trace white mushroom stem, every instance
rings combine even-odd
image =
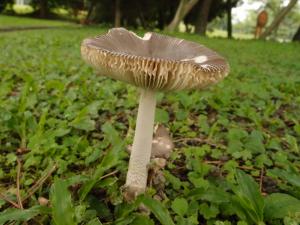
[[[156,104],[155,91],[151,90],[143,89],[141,93],[136,124],[135,132],[132,149],[130,157],[129,166],[125,185],[126,189],[125,193],[129,199],[133,199],[139,194],[145,192],[147,183],[148,171],[148,165],[150,161],[153,133],[155,110]]]

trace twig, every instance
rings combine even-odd
[[[254,170],[256,169],[250,166],[237,166],[241,169],[248,170]]]
[[[11,221],[13,222],[10,222],[6,225],[15,225],[16,223],[16,221]]]
[[[224,162],[219,160],[209,161],[211,160],[205,160],[204,163],[209,164],[214,164],[219,165],[220,164],[224,164]]]
[[[174,139],[173,143],[174,141],[174,143],[179,142],[183,142],[185,143],[189,141],[193,141],[203,144],[207,144],[211,146],[223,149],[227,149],[225,148],[227,147],[221,144],[218,144],[210,142],[210,140],[206,139],[197,138],[197,137],[195,138],[184,138]]]
[[[15,202],[11,200],[7,197],[4,195],[0,193],[0,198],[6,201],[12,205],[16,208],[19,208],[19,205]]]
[[[263,181],[264,171],[264,167],[262,167],[260,173],[260,178],[259,183],[260,191],[262,194],[263,186]]]
[[[22,201],[20,193],[20,183],[21,167],[21,163],[19,159],[17,159],[17,179],[16,183],[17,187],[16,195],[18,203],[20,209],[23,209]]]
[[[181,142],[194,141],[203,143],[207,142],[207,140],[195,137],[196,138],[181,138],[175,139],[173,140],[176,144],[176,142]]]
[[[57,168],[57,167],[55,164],[49,171],[46,175],[43,176],[27,191],[28,193],[22,200],[23,203],[25,201],[34,194],[42,185],[47,179]]]
[[[228,161],[214,160],[210,161],[212,160],[205,160],[204,163],[209,164],[218,165],[222,165]],[[248,166],[240,166],[239,164],[238,168],[246,170],[252,170],[255,168]]]
[[[42,225],[43,225],[40,221],[34,218],[32,218],[37,224]]]
[[[117,170],[113,171],[112,172],[105,175],[101,177],[100,176],[100,180],[101,180],[108,177],[113,175],[117,173],[119,171]]]

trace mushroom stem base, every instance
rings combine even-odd
[[[135,132],[132,149],[130,157],[129,165],[124,192],[124,197],[129,201],[134,199],[138,195],[145,192],[147,184],[148,170],[148,165],[150,161],[152,143],[154,122],[155,110],[156,103],[155,92],[150,90],[143,89],[141,93],[136,124]]]

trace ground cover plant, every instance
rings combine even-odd
[[[195,91],[159,94],[156,113],[156,121],[167,126],[172,134],[175,149],[163,173],[166,180],[164,184],[150,188],[147,194],[130,204],[123,201],[120,189],[125,180],[128,158],[126,147],[132,141],[136,117],[138,93],[134,87],[96,75],[80,58],[80,43],[83,38],[106,32],[103,28],[67,28],[61,29],[0,33],[0,182],[0,224],[12,223],[21,224],[25,221],[29,224],[184,224],[298,224],[300,220],[300,152],[299,148],[300,136],[300,48],[299,44],[200,38],[195,35],[175,34],[180,37],[201,43],[219,52],[229,60],[232,72],[224,81],[207,91]],[[140,202],[148,208],[150,215],[139,211]]]

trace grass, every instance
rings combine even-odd
[[[232,72],[224,81],[206,91],[184,91],[172,93],[159,93],[156,120],[170,128],[176,147],[166,168],[160,172],[165,176],[165,183],[149,189],[148,193],[130,204],[123,202],[121,188],[124,183],[128,162],[128,155],[125,150],[132,141],[137,108],[138,90],[131,86],[99,76],[83,62],[80,56],[80,43],[83,38],[105,32],[98,28],[67,28],[47,30],[0,33],[0,153],[0,192],[12,201],[18,203],[18,196],[23,199],[24,210],[13,209],[4,199],[0,200],[0,224],[10,220],[20,221],[29,220],[29,224],[82,224],[227,224],[298,224],[300,220],[300,156],[300,93],[300,44],[267,42],[201,38],[195,35],[176,34],[176,36],[201,43],[217,51],[229,60]],[[16,193],[17,160],[21,162],[20,195]],[[141,202],[151,211],[150,217],[138,211],[138,206]],[[158,196],[165,200],[157,201]]]
[[[38,19],[23,17],[17,17],[13,16],[3,15],[0,14],[0,29],[3,28],[12,28],[29,27],[33,27],[40,26],[38,27],[44,26],[49,27],[53,26],[55,27],[68,26],[72,25],[72,23],[64,21],[52,20],[42,19]]]
[[[208,31],[207,33],[208,37],[218,37],[227,38],[227,31],[223,30],[215,29],[212,31]],[[252,34],[240,33],[235,32],[234,31],[233,38],[240,39],[253,39],[254,37],[254,35]]]

